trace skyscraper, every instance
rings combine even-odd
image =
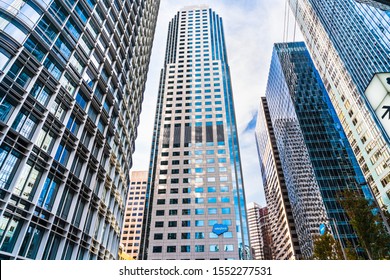
[[[337,117],[324,86],[306,48],[304,43],[282,43],[275,44],[271,64],[266,93],[267,102],[271,121],[281,162],[282,171],[286,182],[288,197],[290,201],[299,242],[303,256],[307,258],[311,256],[313,251],[313,236],[318,234],[320,224],[328,225],[336,240],[346,247],[349,242],[354,249],[358,241],[355,233],[344,210],[339,203],[338,199],[342,196],[341,191],[350,190],[361,196],[366,195],[369,199],[370,193],[362,185],[364,178]]]
[[[388,0],[356,0],[357,2],[367,4],[379,9],[386,10],[390,11],[390,1]]]
[[[267,204],[269,225],[270,223],[271,244],[273,259],[278,260],[293,260],[302,258],[295,224],[285,178],[282,169],[281,158],[278,150],[269,110],[267,103],[266,98],[262,96],[260,105],[256,127],[256,142],[258,151],[265,197]]]
[[[113,259],[117,257],[129,181],[129,173],[143,95],[153,37],[159,5],[159,1],[57,0],[9,0],[0,2],[0,205],[0,259]]]
[[[143,215],[145,208],[145,201],[147,185],[148,173],[147,171],[132,171],[131,176],[131,182],[127,199],[126,203],[125,220],[124,220],[121,238],[121,244],[123,244],[123,248],[124,252],[130,256],[130,259],[138,259],[139,250],[141,242],[141,238]]]
[[[241,168],[233,100],[222,22],[221,18],[205,5],[181,9],[170,23],[169,27],[165,65],[161,73],[161,77],[151,155],[148,185],[146,223],[143,238],[143,259],[247,259],[250,251],[247,224],[245,199]]]
[[[251,247],[253,251],[253,259],[260,260],[273,260],[272,251],[271,224],[269,218],[269,213],[267,207],[261,207],[257,203],[253,202],[247,205],[248,220],[248,224]]]
[[[382,117],[386,110],[387,103],[382,104],[378,109],[377,115],[365,94],[365,90],[376,73],[381,73],[385,74],[390,72],[390,14],[386,12],[368,5],[358,3],[354,0],[336,0],[332,1],[310,0],[289,0],[290,6],[295,15],[315,64],[325,85],[327,91],[365,177],[366,182],[370,187],[379,204],[390,210],[390,141],[389,134],[386,128],[388,126],[386,118]]]

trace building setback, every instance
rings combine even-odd
[[[245,199],[240,160],[233,100],[223,29],[222,20],[214,11],[203,5],[181,9],[169,24],[165,66],[161,73],[161,77],[151,155],[147,199],[147,210],[145,214],[145,230],[143,234],[142,259],[248,259],[250,252]],[[215,224],[220,230],[212,231]]]
[[[320,224],[326,224],[333,234],[336,240],[346,248],[349,242],[354,249],[357,244],[357,237],[343,208],[339,205],[338,200],[343,190],[353,190],[357,195],[371,197],[367,187],[363,187],[364,178],[337,117],[324,86],[304,44],[299,42],[275,44],[271,64],[266,93],[267,103],[285,180],[301,251],[304,258],[310,258],[313,252],[313,237],[318,234]]]
[[[132,165],[132,156],[150,56],[159,5],[159,1],[57,0],[36,0],[14,1],[0,2],[0,230],[0,259],[117,259],[129,180],[129,171]]]
[[[382,104],[376,113],[365,94],[366,89],[376,73],[390,73],[390,13],[364,4],[360,4],[353,0],[336,0],[332,1],[310,0],[289,0],[290,5],[307,44],[315,65],[325,85],[327,91],[363,173],[366,181],[380,205],[390,211],[390,140],[388,130],[389,124],[386,119],[382,117],[388,103]]]
[[[121,238],[121,244],[123,244],[124,250],[123,248],[124,253],[128,254],[131,260],[138,259],[139,250],[141,241],[141,237],[143,216],[144,210],[146,191],[147,187],[148,171],[132,171],[131,175],[129,192],[126,204],[125,219],[123,226]]]
[[[294,260],[302,258],[293,215],[281,163],[281,159],[278,150],[269,110],[267,103],[266,98],[262,96],[259,110],[256,128],[256,142],[258,151],[265,197],[267,204],[269,225],[271,238],[272,257],[276,260]]]

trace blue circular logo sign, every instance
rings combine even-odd
[[[227,225],[219,224],[214,224],[212,231],[214,233],[217,235],[220,235],[228,231],[228,227]]]

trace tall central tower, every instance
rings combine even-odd
[[[142,259],[249,259],[249,243],[245,200],[232,92],[222,23],[222,19],[210,9],[204,6],[182,8],[172,20],[169,25],[165,66],[161,73],[161,77],[151,155],[146,210],[142,249]]]

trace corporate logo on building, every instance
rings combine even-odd
[[[219,224],[214,224],[212,231],[214,233],[217,235],[220,235],[228,231],[228,227],[227,225]]]

